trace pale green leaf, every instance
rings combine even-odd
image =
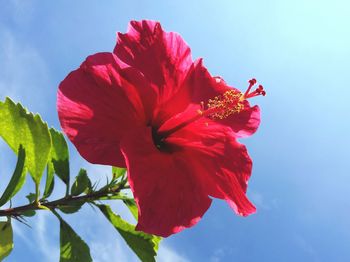
[[[0,222],[0,261],[1,261],[10,254],[13,248],[13,232],[10,219],[9,218],[7,222],[5,221]]]
[[[26,152],[26,166],[36,185],[38,187],[44,170],[48,161],[51,148],[51,140],[49,130],[47,124],[43,122],[39,115],[34,115],[23,108],[21,104],[16,104],[8,98],[6,98],[5,102],[0,102],[0,135],[16,154],[21,143]]]
[[[127,169],[126,168],[114,167],[112,165],[112,171],[113,177],[115,180],[121,177],[124,177],[126,173]]]
[[[153,235],[147,234],[143,232],[135,230],[135,226],[130,224],[122,219],[119,215],[114,214],[110,207],[106,205],[97,205],[101,211],[110,222],[121,235],[129,246],[135,253],[139,257],[141,261],[149,262],[150,261],[155,261],[155,258],[161,238]]]
[[[25,181],[25,179],[26,171],[24,167],[25,161],[25,151],[22,146],[23,145],[20,145],[18,151],[18,158],[15,170],[12,176],[8,185],[5,190],[0,199],[0,206],[4,205],[8,201],[20,190],[23,185]]]
[[[76,177],[71,189],[71,193],[74,197],[75,196],[82,194],[84,192],[88,192],[91,188],[91,182],[87,175],[87,173],[85,169],[80,169],[78,176]]]

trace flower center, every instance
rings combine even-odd
[[[157,133],[154,137],[154,141],[158,148],[162,147],[164,143],[164,139],[170,135],[186,126],[203,117],[207,117],[214,120],[220,120],[224,119],[233,114],[236,114],[240,112],[244,109],[244,101],[253,97],[261,95],[265,97],[266,93],[262,85],[260,85],[253,91],[251,91],[252,87],[256,85],[257,81],[254,78],[248,81],[249,85],[245,93],[244,94],[236,89],[232,89],[227,91],[221,95],[217,96],[212,99],[208,99],[207,107],[205,110],[204,103],[205,102],[201,102],[201,109],[197,111],[195,116],[183,122],[169,130],[162,132]],[[217,81],[221,81],[218,78]]]

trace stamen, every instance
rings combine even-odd
[[[206,111],[206,115],[213,119],[223,119],[227,117],[232,114],[240,112],[243,108],[242,97],[242,93],[237,90],[233,89],[228,91],[227,91],[222,95],[214,97],[214,99],[209,99],[208,104],[207,103],[208,108]]]
[[[207,105],[208,109],[204,111],[204,115],[211,117],[213,119],[223,119],[235,113],[238,113],[244,109],[243,101],[245,100],[259,95],[265,96],[266,93],[262,85],[259,85],[252,93],[251,90],[252,88],[257,82],[255,78],[253,78],[247,82],[249,82],[249,86],[244,94],[235,89],[230,90],[221,95],[209,100]]]

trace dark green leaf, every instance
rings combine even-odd
[[[9,218],[7,222],[4,221],[0,222],[0,261],[1,261],[10,254],[13,248],[13,232],[10,219]]]
[[[33,203],[35,201],[36,197],[37,196],[33,193],[31,193],[27,195],[26,198],[28,199],[29,203]]]
[[[69,156],[68,147],[65,139],[61,132],[59,132],[52,128],[50,128],[50,132],[52,140],[51,161],[53,165],[54,169],[55,172],[60,179],[69,187],[70,176],[69,171]]]
[[[89,248],[87,245],[63,219],[56,213],[55,214],[58,218],[60,222],[60,262],[88,262],[92,261]]]
[[[82,202],[78,202],[70,203],[70,205],[68,206],[60,206],[59,209],[63,212],[67,214],[69,214],[77,212],[85,202],[83,200]]]
[[[22,145],[26,152],[26,162],[25,164],[35,183],[37,188],[38,188],[42,175],[48,161],[51,148],[51,140],[49,130],[47,124],[43,122],[39,115],[34,115],[23,108],[21,104],[16,104],[8,98],[6,98],[5,102],[0,102],[0,135],[16,154],[20,145]]]
[[[138,218],[138,210],[135,200],[130,198],[126,198],[122,200],[124,203],[128,208],[132,214],[135,219],[137,220]]]
[[[28,217],[31,217],[35,215],[36,214],[35,210],[29,210],[21,212],[21,215]]]
[[[106,205],[97,205],[101,211],[105,216],[117,230],[121,235],[129,246],[142,261],[155,261],[155,257],[157,254],[158,246],[161,239],[160,237],[155,236],[144,233],[140,231],[136,231],[134,226],[125,221],[118,215],[114,214],[110,207]]]
[[[80,169],[78,176],[76,177],[71,189],[71,193],[74,197],[75,196],[82,194],[84,192],[89,192],[87,191],[91,190],[91,182],[87,175],[87,173],[85,169]]]
[[[54,184],[54,167],[52,163],[53,162],[48,162],[46,172],[47,170],[46,181],[43,197],[46,198],[48,198],[51,194],[53,192]]]
[[[18,151],[18,158],[15,170],[12,176],[8,185],[0,199],[0,206],[4,205],[9,200],[20,190],[23,185],[25,181],[25,177],[26,173],[24,166],[25,162],[25,151],[22,146],[23,145],[20,145]]]
[[[124,177],[126,173],[127,169],[125,168],[116,167],[112,167],[113,180],[114,178],[115,180],[119,178],[120,177]]]

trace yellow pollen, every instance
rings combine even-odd
[[[244,99],[244,95],[240,92],[232,89],[233,90],[226,91],[223,95],[217,96],[212,99],[209,99],[207,106],[208,106],[208,111],[214,111],[208,115],[210,118],[218,120],[226,118],[231,115],[237,113],[238,113],[244,108],[243,103]]]

